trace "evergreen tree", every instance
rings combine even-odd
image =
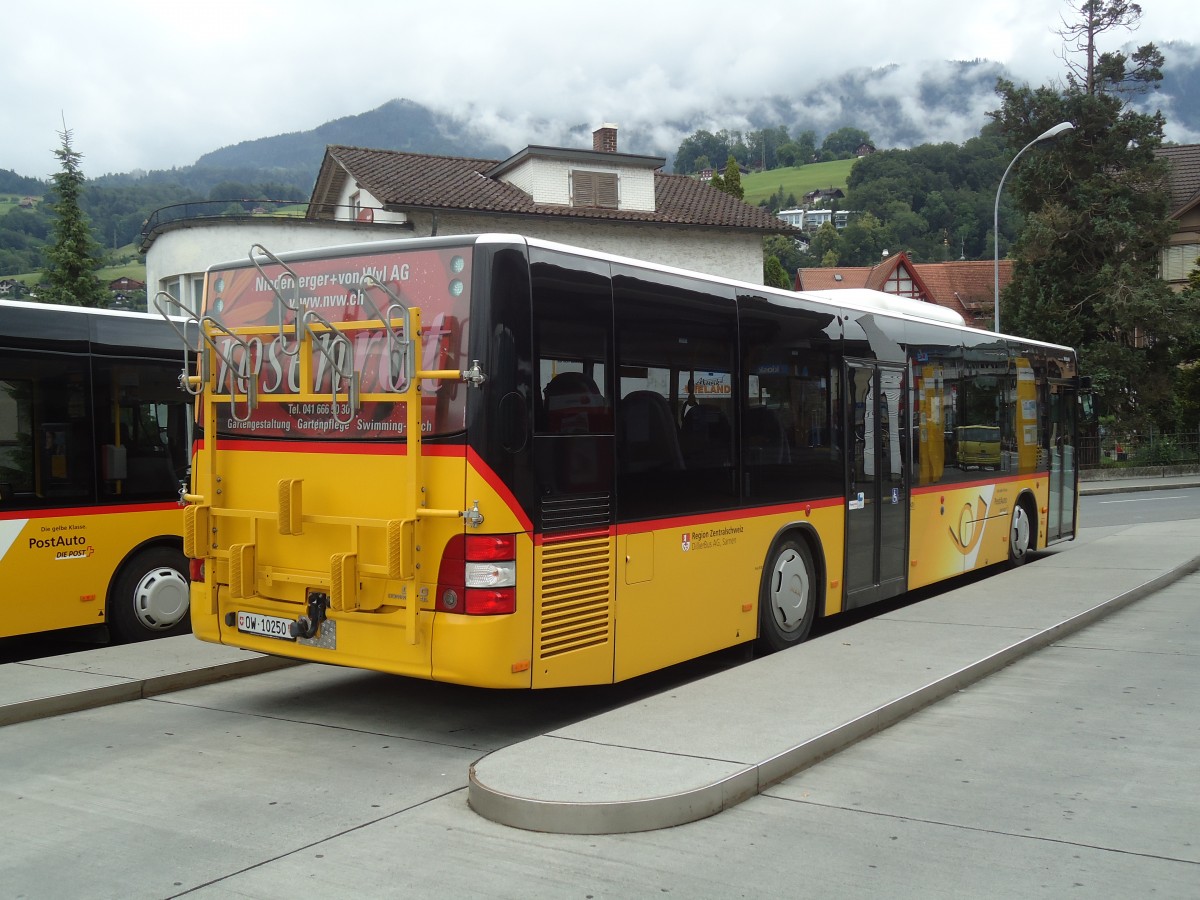
[[[740,200],[744,198],[744,188],[741,182],[740,171],[738,163],[732,153],[728,158],[724,174],[724,192]]]
[[[60,134],[61,148],[53,152],[61,164],[61,170],[52,177],[53,185],[48,203],[55,217],[52,234],[53,244],[46,252],[49,262],[44,271],[49,287],[42,291],[40,299],[47,302],[69,305],[99,307],[108,306],[108,294],[95,274],[102,264],[99,245],[91,233],[87,219],[80,206],[84,180],[80,164],[83,156],[72,147],[72,132],[65,128]]]
[[[714,170],[710,186],[739,199],[744,199],[744,189],[741,183],[740,172],[735,156],[729,154],[723,176],[720,172]]]
[[[764,265],[763,280],[765,285],[791,290],[792,282],[779,259],[772,254],[766,258]]]
[[[1190,331],[1193,311],[1159,279],[1160,253],[1173,227],[1167,219],[1166,168],[1153,154],[1162,141],[1163,116],[1138,113],[1124,103],[1121,87],[1135,81],[1149,86],[1162,76],[1141,63],[1162,58],[1150,44],[1130,58],[1098,52],[1096,36],[1113,27],[1131,27],[1141,9],[1122,0],[1081,0],[1075,8],[1079,21],[1059,34],[1084,36],[1077,47],[1090,58],[1070,62],[1066,86],[1029,88],[1001,79],[997,87],[1003,106],[992,114],[1013,153],[1058,122],[1071,121],[1075,129],[1022,157],[1005,189],[1025,216],[1025,225],[1013,249],[1015,275],[1001,297],[1002,327],[1008,331],[1078,347],[1084,372],[1090,374],[1102,410],[1130,428],[1165,423],[1171,418],[1173,383],[1181,349],[1179,336]]]

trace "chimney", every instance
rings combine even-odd
[[[617,124],[604,123],[593,134],[593,150],[598,152],[613,153],[617,152]]]

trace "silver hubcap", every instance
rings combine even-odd
[[[810,594],[810,576],[803,558],[796,550],[788,548],[777,557],[772,573],[770,596],[775,621],[781,630],[789,632],[794,631],[801,627],[807,613]]]
[[[1030,530],[1029,521],[1024,507],[1017,506],[1013,513],[1010,540],[1011,552],[1015,558],[1021,558],[1028,552],[1030,541]]]
[[[177,624],[188,614],[189,586],[181,574],[171,567],[161,567],[146,573],[139,582],[135,590],[133,601],[135,615],[142,625],[151,630],[166,630]]]

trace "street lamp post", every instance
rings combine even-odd
[[[1023,147],[1011,160],[1000,181],[996,195],[994,213],[994,328],[995,332],[1000,332],[999,264],[999,242],[998,219],[999,204],[1004,182],[1017,160],[1022,154],[1036,143],[1049,139],[1074,128],[1072,122],[1061,122],[1038,136]]]

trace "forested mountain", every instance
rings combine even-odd
[[[688,139],[707,129],[750,138],[750,164],[770,166],[804,161],[805,134],[817,145],[838,131],[867,134],[879,150],[934,144],[961,145],[979,135],[996,103],[996,78],[1012,76],[999,64],[979,60],[929,65],[903,64],[847,72],[835,79],[804,86],[790,95],[755,98],[714,98],[710,106],[664,122],[620,117],[622,151],[666,156],[670,170],[678,153],[684,170],[692,171],[699,153],[688,156]],[[333,120],[315,129],[261,138],[214,150],[187,167],[101,176],[88,181],[82,202],[98,241],[109,249],[135,242],[145,218],[157,207],[198,200],[262,199],[303,200],[309,195],[326,145],[333,143],[462,156],[504,158],[527,144],[581,146],[597,123],[532,120],[497,125],[497,134],[482,134],[470,119],[454,117],[406,100],[394,100],[370,111]],[[49,218],[44,206],[23,210],[3,197],[44,196],[49,183],[0,169],[0,275],[39,270]],[[1165,45],[1169,58],[1160,90],[1139,101],[1139,105],[1162,111],[1187,142],[1200,137],[1200,56],[1193,45]],[[969,236],[950,233],[944,245],[963,240]]]
[[[501,159],[512,151],[495,141],[479,136],[464,122],[436,112],[411,101],[402,99],[391,101],[372,111],[331,121],[315,129],[244,142],[205,154],[196,161],[197,168],[234,170],[242,168],[273,169],[300,174],[296,181],[313,180],[327,145],[338,144],[413,152]]]

